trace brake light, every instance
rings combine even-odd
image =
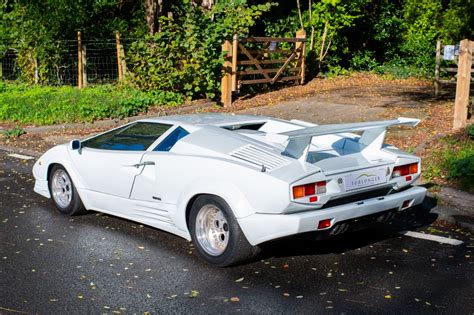
[[[318,194],[326,193],[326,182],[324,181],[319,181],[321,182],[311,183],[303,185],[294,186],[292,189],[293,194],[293,198],[296,199],[311,196]],[[318,198],[310,198],[310,202],[313,202],[318,200]]]
[[[413,164],[408,164],[400,166],[398,166],[394,168],[392,173],[392,177],[397,177],[409,175],[418,173],[418,163],[411,163]]]

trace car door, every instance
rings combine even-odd
[[[72,157],[78,173],[81,177],[86,189],[96,192],[123,198],[129,198],[136,176],[140,174],[145,167],[152,167],[151,163],[142,162],[142,158],[147,148],[159,138],[172,125],[161,124],[149,122],[136,122],[83,141],[81,150],[72,151]]]
[[[137,176],[132,191],[130,199],[156,203],[158,208],[167,209],[170,204],[174,204],[176,201],[164,192],[169,190],[166,178],[170,172],[176,165],[175,161],[176,157],[170,151],[175,144],[181,139],[189,134],[184,128],[179,126],[169,131],[159,143],[146,152],[141,160],[153,163],[154,167],[146,168]]]

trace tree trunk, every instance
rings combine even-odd
[[[146,19],[148,30],[150,35],[154,35],[158,30],[159,32],[159,26],[157,22],[158,17],[162,15],[163,13],[163,0],[144,0],[145,10]]]
[[[215,0],[191,0],[191,2],[192,6],[196,8],[196,7],[200,7],[204,10],[211,10],[215,3]]]

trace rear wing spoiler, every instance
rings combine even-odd
[[[362,147],[362,151],[368,151],[374,149],[379,149],[382,147],[386,132],[386,128],[401,125],[405,125],[414,127],[419,124],[420,120],[418,119],[400,117],[394,120],[352,123],[324,125],[309,127],[282,133],[280,134],[288,137],[288,143],[283,154],[297,159],[306,160],[307,155],[311,142],[312,137],[333,134],[337,134],[349,132],[356,132],[363,131],[362,135],[359,140],[359,143]]]

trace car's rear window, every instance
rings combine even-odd
[[[143,122],[138,122],[111,131],[100,135],[85,141],[82,144],[83,147],[108,150],[140,151],[145,151],[151,144],[168,130],[173,125]]]

